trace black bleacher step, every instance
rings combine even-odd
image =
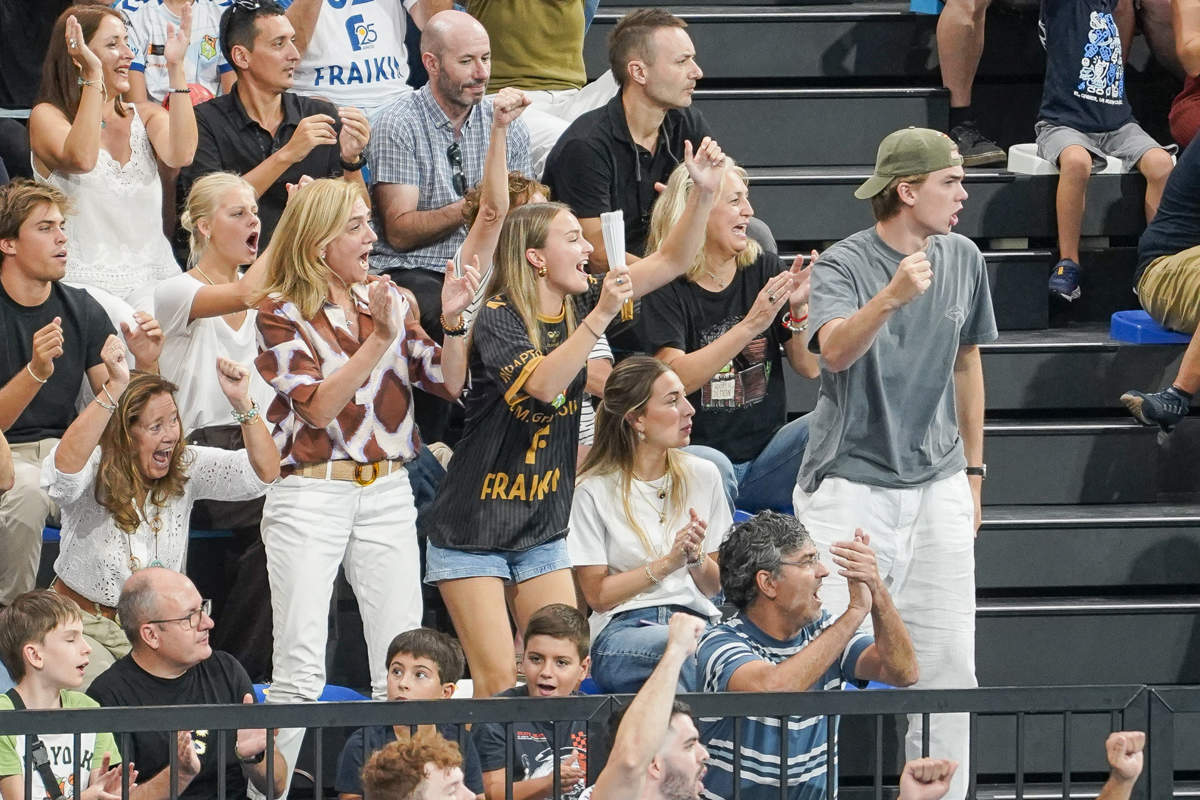
[[[870,165],[832,167],[775,167],[750,169],[751,198],[756,214],[768,223],[780,245],[835,241],[873,224],[869,203],[853,198],[853,190],[871,175]],[[1017,237],[1053,240],[1056,234],[1055,211],[1056,175],[1019,175],[1004,170],[968,169],[965,184],[968,196],[955,231],[974,239]],[[1095,174],[1090,181],[1081,235],[1136,238],[1144,227],[1143,197],[1145,184],[1140,174]]]
[[[1191,684],[1200,680],[1200,638],[1195,624],[1200,601],[1195,594],[1141,598],[1108,598],[1104,597],[993,599],[978,602],[976,662],[980,686],[1011,686],[1109,684]]]
[[[915,88],[773,89],[697,90],[693,103],[703,112],[724,151],[745,167],[767,167],[783,164],[830,166],[849,164],[873,164],[879,143],[890,132],[907,125],[944,129],[948,122],[949,92],[939,87]]]
[[[1107,504],[1101,505],[1049,506],[998,505],[985,508],[983,524],[976,542],[976,584],[981,593],[1024,590],[1081,589],[1104,586],[1135,586],[1159,590],[1200,584],[1200,504]]]
[[[1093,420],[987,421],[984,426],[986,460],[989,470],[983,491],[984,505],[1056,505],[1134,503],[1150,503],[1156,500],[1156,474],[1157,446],[1155,432],[1127,418]]]
[[[858,81],[940,81],[935,41],[936,16],[909,13],[907,2],[864,2],[812,5],[785,0],[773,0],[747,4],[728,0],[723,3],[668,4],[671,11],[684,19],[697,50],[697,59],[709,82],[734,83],[761,80],[783,82],[796,80],[834,82],[851,85]],[[1028,16],[991,12],[987,17],[987,42],[978,71],[978,81],[1023,79],[1040,81],[1044,73],[1044,56]],[[602,4],[585,39],[584,55],[589,78],[595,78],[608,68],[607,43],[609,34],[620,18],[643,3]]]

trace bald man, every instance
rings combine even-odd
[[[490,75],[490,44],[487,32],[477,20],[464,12],[448,10],[432,15],[423,28],[420,47],[429,82],[417,91],[399,99],[379,113],[368,152],[379,238],[371,263],[373,272],[390,274],[394,281],[415,293],[420,307],[422,327],[438,342],[442,339],[440,296],[446,261],[453,258],[464,240],[463,194],[482,179],[483,165],[493,125],[493,104],[484,96]],[[507,168],[532,176],[529,131],[519,118],[507,127]],[[425,442],[441,441],[447,404],[420,394],[414,410]]]
[[[165,568],[153,567],[134,572],[124,585],[118,601],[118,617],[133,649],[91,683],[88,694],[103,706],[170,705],[198,705],[254,702],[249,675],[230,654],[210,648],[209,635],[215,623],[209,615],[210,605],[185,575]],[[134,796],[139,800],[163,800],[171,796],[170,751],[175,750],[178,760],[174,789],[181,800],[216,797],[219,778],[217,731],[195,730],[171,734],[163,730],[131,733],[132,750],[122,749],[125,759],[136,763],[141,778]],[[246,798],[249,784],[266,793],[266,730],[242,729],[227,738],[225,758],[226,798]],[[274,796],[284,791],[288,768],[277,748],[273,765]]]

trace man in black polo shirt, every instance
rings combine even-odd
[[[287,201],[286,184],[296,183],[303,174],[316,178],[343,176],[347,180],[362,182],[360,171],[365,162],[362,153],[369,138],[369,125],[363,112],[353,107],[336,108],[328,102],[288,92],[301,55],[293,43],[294,30],[282,7],[271,0],[257,0],[257,7],[234,3],[223,14],[220,27],[220,42],[226,57],[238,76],[233,91],[196,107],[199,138],[195,157],[188,171],[188,183],[209,172],[228,171],[239,173],[257,190],[262,231],[260,250],[267,245]]]

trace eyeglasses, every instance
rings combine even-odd
[[[463,160],[461,147],[458,142],[453,142],[447,149],[446,154],[449,162],[453,170],[453,186],[456,192],[461,196],[465,195],[466,189],[466,180],[463,170]]]
[[[211,617],[211,613],[212,603],[211,599],[203,599],[199,608],[182,617],[169,619],[148,620],[146,624],[163,624],[171,622],[182,622],[185,630],[195,629],[199,626],[205,616]]]
[[[780,565],[789,565],[804,568],[813,568],[822,561],[819,553],[814,553],[799,561],[791,561],[781,560]]]

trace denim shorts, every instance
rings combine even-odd
[[[462,550],[438,547],[431,542],[427,542],[425,584],[436,585],[439,581],[478,577],[496,577],[513,584],[520,583],[557,570],[568,569],[572,566],[564,536],[523,551],[484,551]]]

